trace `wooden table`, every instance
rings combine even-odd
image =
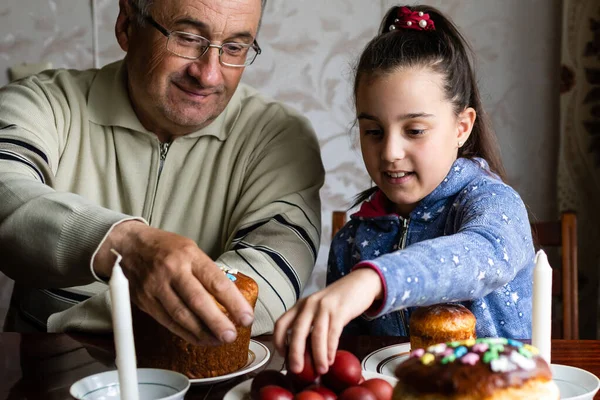
[[[112,336],[99,336],[35,333],[30,334],[8,333],[0,333],[0,400],[42,399],[51,400],[72,400],[69,394],[69,389],[72,384],[83,377],[115,368]],[[600,341],[567,340],[552,340],[552,362],[585,369],[600,377]],[[341,337],[340,348],[351,351],[361,359],[376,349],[389,345],[406,342],[406,338],[396,337],[377,337],[359,336],[359,337]],[[224,382],[205,386],[192,385],[185,399],[221,399],[228,390],[239,383],[254,376],[258,371]],[[271,352],[271,358],[264,368],[281,370],[284,366],[283,358],[275,352],[271,336],[262,336],[255,339],[267,345]],[[600,399],[598,394],[595,399]]]

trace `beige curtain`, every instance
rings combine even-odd
[[[561,211],[568,209],[575,210],[578,216],[579,256],[579,276],[580,334],[581,338],[600,338],[600,300],[598,288],[600,284],[600,182],[600,2],[596,0],[563,0],[561,88],[560,110],[561,114],[559,166],[558,171],[558,206]]]

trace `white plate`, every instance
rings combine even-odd
[[[410,343],[402,343],[381,348],[371,353],[364,358],[361,364],[363,370],[373,372],[395,378],[395,370],[398,365],[410,357]]]
[[[552,364],[551,368],[553,375],[553,379],[559,388],[562,400],[591,400],[598,391],[600,387],[600,379],[588,371],[574,367],[556,364]]]
[[[249,395],[251,386],[253,379],[249,379],[240,383],[228,391],[223,399],[224,400],[245,400],[249,399]],[[393,386],[395,386],[397,382],[396,378],[391,377],[368,371],[363,371],[362,374],[365,380],[375,378],[379,378],[383,379],[387,381]],[[285,374],[285,370],[281,372]]]
[[[231,378],[248,373],[264,365],[269,360],[270,352],[268,348],[263,344],[252,339],[251,338],[248,353],[248,359],[245,365],[240,369],[231,373],[221,376],[208,378],[190,379],[190,383],[193,385],[198,385],[211,384],[231,379]]]
[[[139,368],[137,372],[139,398],[146,400],[178,400],[183,399],[190,386],[189,379],[184,375],[170,370]],[[113,370],[88,376],[74,383],[70,389],[70,393],[74,398],[82,400],[101,400],[120,399],[118,370]]]

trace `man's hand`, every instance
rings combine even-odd
[[[234,341],[236,337],[236,330],[234,325],[217,306],[211,295],[228,310],[233,319],[243,326],[249,326],[253,320],[253,309],[240,292],[212,260],[191,240],[179,235],[154,228],[137,221],[126,221],[115,226],[99,250],[94,260],[94,271],[100,276],[109,277],[114,263],[114,257],[109,250],[113,248],[123,256],[121,266],[130,284],[131,299],[136,305],[174,333],[193,344],[207,344],[207,337],[209,342],[215,342],[214,338],[206,335],[204,327],[208,327],[220,343]]]

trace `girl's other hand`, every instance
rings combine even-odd
[[[294,373],[300,373],[304,367],[304,355],[307,338],[311,336],[311,349],[315,368],[318,374],[325,374],[334,360],[341,333],[345,325],[365,311],[370,307],[375,299],[381,297],[383,290],[381,279],[376,271],[370,268],[360,268],[312,295],[301,299],[276,322],[274,333],[274,343],[279,353],[286,358],[288,370]],[[289,347],[286,355],[286,338]]]

